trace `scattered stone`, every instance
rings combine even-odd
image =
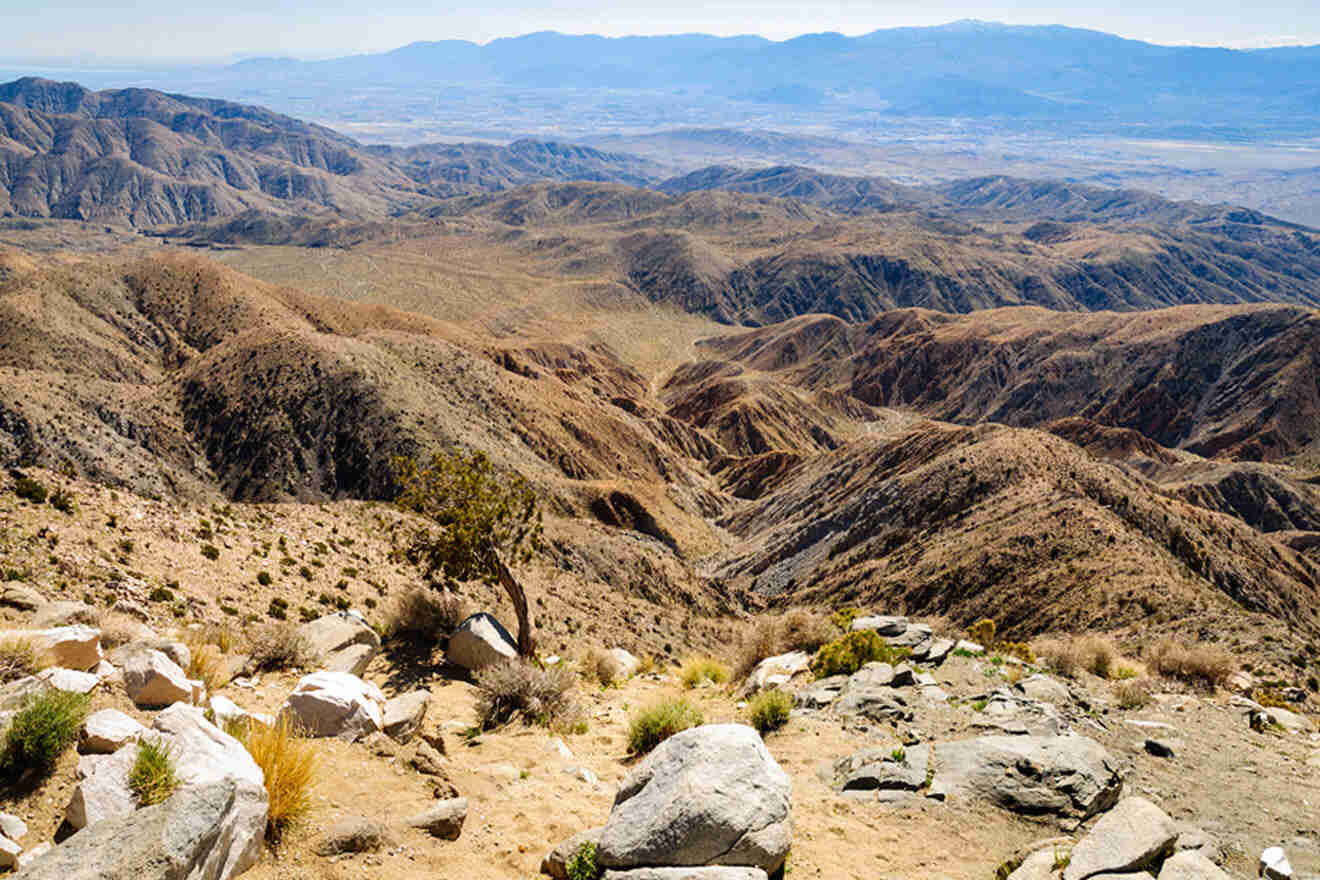
[[[28,834],[28,828],[25,822],[20,818],[11,814],[0,812],[0,835],[13,841],[19,841]]]
[[[122,675],[117,667],[104,659],[90,671],[94,674],[104,683],[117,683],[122,684]]]
[[[471,616],[461,623],[450,636],[446,652],[448,661],[473,673],[491,664],[516,658],[518,654],[516,641],[495,617],[485,612],[480,612]]]
[[[67,627],[77,625],[86,625],[94,628],[99,624],[100,614],[95,608],[82,602],[61,600],[44,603],[30,621],[30,626],[35,629],[47,629]]]
[[[877,661],[873,661],[866,664],[849,678],[847,687],[860,687],[869,685],[879,687],[893,686],[895,671],[891,664]]]
[[[811,709],[823,708],[832,704],[839,696],[849,681],[849,677],[842,675],[837,675],[818,680],[796,695],[796,704],[801,707]]]
[[[1069,689],[1062,683],[1046,675],[1033,675],[1022,680],[1014,687],[1015,691],[1030,700],[1046,703],[1057,706],[1063,706],[1072,703],[1072,698]]]
[[[357,615],[347,612],[335,612],[298,626],[298,632],[316,654],[324,660],[333,654],[353,645],[363,645],[369,647],[373,656],[381,648],[378,634]]]
[[[629,773],[620,786],[599,844],[598,857],[601,866],[614,869],[659,866],[698,866],[710,864],[759,868],[771,874],[781,866],[791,846],[790,780],[765,747],[757,732],[743,724],[699,726],[670,737]]]
[[[888,795],[899,793],[916,793],[926,785],[929,759],[929,747],[922,746],[902,750],[903,760],[897,760],[893,751],[880,748],[865,749],[835,763],[836,783],[842,792],[876,791],[883,800],[893,800]]]
[[[1178,822],[1178,837],[1175,843],[1175,852],[1194,851],[1206,857],[1216,864],[1222,863],[1224,858],[1223,851],[1215,839],[1201,828]]]
[[[0,837],[0,869],[4,869],[13,870],[19,867],[22,851],[22,847],[18,844],[4,837]]]
[[[208,704],[218,726],[223,727],[228,724],[241,722],[250,717],[248,713],[228,698],[218,695],[211,695]]]
[[[119,613],[134,618],[143,623],[149,623],[150,619],[150,613],[146,607],[137,602],[127,599],[120,599],[112,606],[111,611]]]
[[[581,766],[571,766],[563,769],[564,773],[575,778],[589,786],[594,787],[599,784],[599,779],[595,773],[588,768]]]
[[[603,880],[768,880],[766,872],[758,868],[742,867],[710,866],[708,867],[685,867],[641,868],[623,871],[607,870],[603,876]]]
[[[874,630],[879,636],[892,637],[900,636],[908,630],[909,624],[907,617],[887,616],[869,616],[854,618],[851,625],[851,631]]]
[[[983,655],[986,647],[976,642],[964,639],[960,639],[955,643],[954,652],[966,652],[975,655]]]
[[[441,776],[445,774],[446,759],[426,741],[419,741],[413,746],[405,758],[405,762],[420,774],[431,776]]]
[[[894,647],[906,647],[915,649],[923,643],[932,638],[932,628],[925,624],[910,624],[901,634],[885,637],[886,642]]]
[[[1258,868],[1258,875],[1268,880],[1290,880],[1293,875],[1292,867],[1283,849],[1277,846],[1265,849],[1260,856]]]
[[[322,671],[306,676],[299,681],[295,689],[284,702],[280,714],[289,716],[312,737],[334,737],[351,742],[382,729],[385,698],[376,686],[346,673],[328,672]]]
[[[914,670],[907,664],[901,664],[893,670],[893,677],[890,686],[897,688],[908,687],[916,684],[916,678]]]
[[[1147,752],[1155,757],[1166,758],[1171,758],[1175,756],[1175,750],[1171,744],[1163,740],[1151,738],[1145,740],[1144,747]]]
[[[556,845],[543,859],[540,869],[540,873],[548,875],[556,880],[567,880],[567,864],[575,856],[582,846],[587,844],[598,845],[604,827],[602,827],[587,830],[579,833]]]
[[[1313,728],[1311,721],[1303,715],[1278,707],[1264,707],[1262,713],[1269,722],[1282,728],[1291,733],[1309,733]]]
[[[76,771],[77,783],[65,812],[65,820],[73,829],[80,829],[114,819],[130,815],[137,809],[138,804],[127,783],[128,775],[136,759],[137,746],[131,745],[108,755],[86,754],[79,759]]]
[[[432,836],[451,841],[459,839],[467,814],[468,802],[465,797],[440,801],[424,813],[414,817],[408,821],[408,826],[428,831]]]
[[[353,644],[334,652],[324,655],[321,665],[324,670],[334,672],[342,672],[361,677],[379,651],[368,644]]]
[[[1173,852],[1177,829],[1172,819],[1148,800],[1134,796],[1119,801],[1073,849],[1071,859],[1062,880],[1082,880],[1106,873],[1118,874],[1140,871],[1158,864]]]
[[[858,688],[846,688],[842,695],[834,705],[834,711],[841,716],[859,716],[878,721],[911,721],[914,715],[903,700],[889,689],[866,686]]]
[[[935,665],[941,665],[953,651],[957,643],[953,640],[949,639],[934,639],[925,653],[925,662]]]
[[[126,745],[139,739],[147,729],[125,713],[114,709],[101,709],[88,717],[80,733],[79,751],[85,754],[100,755],[112,754]]]
[[[38,591],[19,583],[10,582],[0,587],[0,605],[14,608],[21,611],[37,611],[48,602]]]
[[[741,692],[741,696],[746,699],[764,690],[776,689],[784,686],[796,676],[810,671],[810,656],[801,650],[785,654],[769,657],[762,660],[749,675]]]
[[[89,694],[101,684],[101,679],[95,674],[56,667],[52,667],[37,673],[36,678],[56,690],[70,693]]]
[[[421,727],[429,705],[430,693],[425,690],[418,690],[394,698],[386,702],[383,712],[383,730],[390,737],[401,744],[409,742]]]
[[[632,677],[640,666],[640,660],[635,656],[623,648],[613,648],[606,652],[616,663],[618,670],[618,678],[625,679]]]
[[[316,844],[314,850],[317,855],[325,857],[349,853],[376,852],[386,842],[385,829],[379,824],[360,816],[351,816],[341,819],[331,826]]]
[[[122,670],[126,689],[130,698],[136,706],[146,708],[166,706],[180,702],[189,703],[193,698],[192,684],[179,666],[161,651],[150,649],[133,653],[127,659]]]
[[[1255,680],[1252,675],[1243,671],[1237,671],[1230,674],[1226,680],[1225,685],[1226,689],[1241,694],[1248,694],[1254,690],[1255,686]]]
[[[933,762],[937,770],[936,781],[945,786],[951,795],[982,797],[1010,811],[1081,821],[1109,808],[1116,802],[1123,786],[1117,764],[1099,743],[1078,735],[1057,736],[989,736],[935,745]]]
[[[1211,861],[1199,852],[1189,850],[1178,853],[1166,860],[1158,876],[1160,880],[1230,880],[1229,876]]]
[[[1007,880],[1057,880],[1059,873],[1058,865],[1064,853],[1057,851],[1051,847],[1037,849],[1025,858],[1016,870],[1009,874]]]

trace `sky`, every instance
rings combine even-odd
[[[110,3],[81,0],[0,0],[0,58],[79,63],[107,60],[138,62],[216,61],[259,55],[278,55],[310,59],[386,50],[419,40],[464,39],[480,42],[542,30],[617,35],[699,32],[726,35],[754,33],[776,40],[826,30],[856,35],[887,27],[935,25],[966,18],[1021,24],[1060,24],[1095,29],[1156,43],[1210,45],[1244,48],[1320,43],[1320,3],[1315,0],[1202,0],[1194,5],[1182,0],[1094,0],[1078,4],[1024,0],[1015,3],[966,0],[875,0],[871,2],[780,0],[735,0],[714,4],[697,0],[564,0],[550,5],[530,5],[524,0],[489,0],[480,6],[464,7],[420,0],[319,0],[232,0],[226,3],[156,0]]]

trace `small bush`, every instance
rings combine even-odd
[[[768,657],[795,651],[813,653],[837,635],[834,624],[824,616],[801,609],[796,609],[780,617],[763,618],[744,633],[740,643],[734,678],[744,679],[760,662]]]
[[[273,577],[268,571],[264,570],[258,572],[256,579],[259,585],[264,586],[270,586],[273,582]]]
[[[397,597],[385,622],[385,631],[388,636],[412,635],[421,638],[435,641],[445,638],[469,616],[466,600],[451,591],[414,587]]]
[[[588,842],[581,845],[566,864],[566,872],[567,880],[597,880],[603,871],[598,864],[596,844]]]
[[[148,595],[148,599],[153,602],[171,602],[174,598],[174,593],[168,588],[159,586],[152,589]]]
[[[811,663],[812,671],[818,679],[840,674],[851,675],[867,663],[876,661],[891,663],[898,662],[910,655],[910,650],[890,647],[874,630],[863,630],[850,633],[820,649]]]
[[[629,721],[628,750],[630,754],[647,754],[667,738],[686,729],[701,725],[704,720],[700,712],[684,698],[664,698],[642,709]]]
[[[201,546],[200,550],[203,556],[207,559],[213,561],[218,560],[221,551],[215,546],[208,543]]]
[[[46,487],[34,479],[24,476],[17,479],[15,483],[14,491],[17,496],[34,504],[42,504],[46,502],[48,494]]]
[[[1233,659],[1229,653],[1217,647],[1206,645],[1189,645],[1167,638],[1157,643],[1146,652],[1147,665],[1157,674],[1184,682],[1189,685],[1212,690],[1224,683],[1233,670]]]
[[[277,620],[285,620],[287,617],[288,601],[279,597],[275,597],[270,600],[267,611],[267,616]]]
[[[988,650],[993,647],[997,633],[997,627],[994,621],[990,619],[983,619],[968,629],[968,640],[978,643]]]
[[[57,489],[49,495],[49,503],[52,507],[61,512],[67,514],[72,514],[76,509],[76,503],[72,494],[63,489]]]
[[[141,637],[143,626],[135,619],[125,614],[111,611],[101,622],[101,642],[104,649],[109,650],[137,640]]]
[[[478,724],[484,730],[489,730],[520,718],[527,723],[549,725],[572,723],[579,710],[571,694],[576,676],[566,667],[558,665],[543,669],[524,660],[518,659],[487,666],[475,675],[479,693],[477,704]]]
[[[309,582],[313,580],[314,574],[308,566],[301,566],[299,569],[299,575]]]
[[[837,610],[831,617],[831,623],[835,626],[838,631],[845,633],[850,631],[853,620],[860,614],[857,608],[847,607]]]
[[[226,732],[240,741],[263,772],[269,801],[267,825],[267,840],[277,847],[288,833],[305,821],[312,808],[311,792],[318,769],[318,757],[314,742],[304,738],[287,716],[281,716],[272,727],[253,721],[227,726]]]
[[[580,668],[583,676],[589,680],[595,681],[603,687],[608,687],[616,683],[622,671],[621,667],[617,659],[608,651],[602,649],[594,648],[587,651],[580,662]]]
[[[34,674],[42,668],[41,653],[33,640],[25,638],[7,638],[0,641],[0,686]]]
[[[1143,708],[1152,701],[1152,690],[1150,682],[1145,679],[1134,679],[1121,680],[1114,686],[1113,691],[1116,700],[1120,708],[1129,710]]]
[[[794,700],[785,692],[775,689],[760,693],[749,702],[750,723],[763,736],[784,726],[788,722]]]
[[[162,803],[177,789],[179,782],[170,750],[166,744],[148,736],[138,742],[136,759],[128,775],[128,785],[141,807]]]
[[[1252,690],[1251,699],[1263,707],[1290,709],[1291,705],[1276,687],[1259,687]]]
[[[1037,662],[1037,657],[1030,645],[1024,642],[1003,641],[995,645],[996,652],[1019,659],[1024,663],[1033,664]]]
[[[1101,636],[1090,636],[1041,640],[1036,645],[1038,653],[1055,672],[1066,677],[1074,677],[1082,670],[1105,679],[1116,677],[1121,658],[1113,643]]]
[[[53,769],[60,755],[75,742],[88,713],[90,696],[54,690],[26,699],[11,721],[0,744],[0,778],[15,779],[30,770],[44,776]]]
[[[716,660],[706,657],[693,657],[685,661],[680,670],[680,680],[685,688],[694,688],[706,682],[717,685],[727,683],[730,678],[730,671],[728,667]]]
[[[311,646],[291,623],[269,624],[257,630],[250,637],[249,651],[252,666],[257,671],[311,667],[317,659]]]

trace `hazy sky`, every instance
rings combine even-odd
[[[1182,0],[1111,0],[1066,4],[1029,0],[1015,3],[966,0],[893,0],[814,2],[769,0],[710,3],[693,0],[616,0],[568,0],[550,5],[532,5],[523,0],[493,0],[464,8],[416,0],[321,0],[233,0],[227,3],[150,0],[105,3],[75,0],[0,0],[0,56],[9,58],[218,59],[251,54],[279,54],[305,58],[390,49],[418,40],[458,38],[478,41],[541,30],[612,35],[699,32],[722,34],[757,33],[774,39],[827,30],[858,34],[885,27],[940,24],[966,17],[1023,24],[1057,23],[1106,31],[1153,42],[1251,47],[1320,42],[1320,3],[1315,0],[1203,0],[1195,5]]]

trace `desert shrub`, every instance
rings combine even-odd
[[[76,509],[76,505],[73,494],[63,489],[56,489],[49,495],[49,503],[52,507],[61,512],[67,514],[72,514]]]
[[[220,554],[220,549],[211,544],[207,543],[201,546],[200,551],[205,558],[209,560],[214,561],[218,559]]]
[[[842,674],[851,675],[867,663],[875,661],[894,663],[906,658],[911,653],[907,649],[890,647],[874,630],[862,630],[850,633],[822,647],[811,662],[812,672],[819,678]]]
[[[744,678],[765,658],[794,651],[813,653],[837,635],[835,625],[825,616],[802,609],[796,609],[782,616],[762,618],[744,633],[740,641],[734,676],[737,680]]]
[[[202,681],[209,692],[213,693],[226,685],[229,681],[228,664],[221,649],[207,641],[202,631],[191,630],[185,635],[184,642],[189,649],[190,659],[186,672],[189,679]]]
[[[657,669],[657,661],[653,654],[643,654],[638,659],[638,665],[635,674],[640,675],[653,674]]]
[[[270,586],[273,582],[273,577],[268,571],[264,570],[258,572],[256,579],[259,585],[264,586]]]
[[[993,647],[997,653],[1016,658],[1027,664],[1033,664],[1038,661],[1036,655],[1030,645],[1024,642],[1002,641]]]
[[[393,601],[391,610],[386,619],[384,627],[386,634],[390,636],[412,635],[429,640],[438,640],[446,637],[468,617],[468,605],[462,597],[449,590],[437,590],[424,587],[413,587],[401,594]]]
[[[616,682],[620,675],[622,670],[618,660],[608,651],[597,648],[591,648],[586,651],[580,662],[580,668],[584,677],[597,683],[604,687],[608,687]]]
[[[143,626],[135,619],[125,614],[112,612],[103,618],[100,625],[102,647],[108,650],[130,643],[139,639]]]
[[[661,699],[640,710],[629,720],[628,749],[630,754],[647,754],[667,738],[686,729],[701,725],[704,719],[699,711],[683,697]]]
[[[318,660],[311,646],[294,625],[287,623],[265,625],[257,629],[250,635],[248,651],[254,671],[278,670],[309,667]]]
[[[146,737],[138,741],[136,758],[128,776],[128,785],[135,797],[139,806],[149,806],[163,802],[178,788],[179,781],[168,745],[154,738]]]
[[[742,635],[740,639],[737,660],[734,672],[735,679],[745,679],[763,659],[777,654],[780,642],[780,629],[778,620],[771,618],[762,618],[749,627]]]
[[[567,880],[596,880],[600,877],[602,870],[598,863],[597,850],[597,844],[588,842],[581,845],[566,864],[566,872]]]
[[[153,602],[171,602],[174,598],[174,592],[167,587],[159,586],[152,589],[148,595],[148,599]]]
[[[278,620],[285,620],[287,617],[288,601],[280,597],[275,597],[270,600],[266,614],[269,617]]]
[[[1233,670],[1233,660],[1228,652],[1218,647],[1207,645],[1189,645],[1170,638],[1165,638],[1150,647],[1144,655],[1149,667],[1156,674],[1181,681],[1191,686],[1212,689],[1223,684]]]
[[[994,646],[997,631],[997,627],[994,621],[990,619],[982,619],[968,629],[968,638],[972,641],[978,643],[988,650]]]
[[[1113,688],[1113,693],[1119,707],[1123,709],[1134,709],[1143,708],[1152,701],[1152,690],[1151,683],[1144,679],[1134,678],[1118,681]]]
[[[785,725],[789,718],[794,700],[785,692],[775,689],[761,692],[749,702],[749,712],[751,724],[762,736]]]
[[[1276,687],[1257,687],[1252,691],[1251,699],[1263,707],[1268,708],[1279,708],[1290,709],[1291,705]]]
[[[845,607],[834,612],[830,619],[832,623],[838,631],[845,633],[850,631],[853,620],[857,617],[860,612],[855,608],[849,607]]]
[[[484,730],[489,730],[519,718],[528,723],[550,725],[571,723],[579,710],[571,694],[576,676],[567,667],[558,665],[543,669],[521,658],[485,667],[476,674],[476,682],[479,692],[477,703],[478,724]]]
[[[30,639],[19,637],[11,637],[0,640],[0,686],[36,673],[42,668],[42,658],[36,642]]]
[[[19,498],[29,501],[34,504],[42,504],[46,502],[48,494],[46,487],[38,481],[29,477],[24,476],[18,478],[15,482],[14,492]]]
[[[728,667],[717,660],[707,657],[690,657],[682,664],[679,674],[683,686],[687,688],[694,688],[706,682],[717,685],[727,683],[730,678],[730,671]]]
[[[26,699],[11,721],[0,744],[0,778],[13,779],[30,770],[42,775],[49,773],[54,767],[60,755],[75,742],[88,713],[90,696],[53,690]]]
[[[1043,639],[1036,642],[1036,650],[1054,672],[1067,677],[1074,677],[1082,670],[1105,679],[1116,677],[1121,657],[1112,642],[1102,636],[1091,636]]]
[[[240,741],[263,772],[269,802],[267,824],[267,840],[277,847],[290,831],[304,822],[312,809],[311,791],[317,774],[318,756],[313,740],[305,739],[287,715],[281,715],[273,726],[247,720],[226,726],[226,732]]]

